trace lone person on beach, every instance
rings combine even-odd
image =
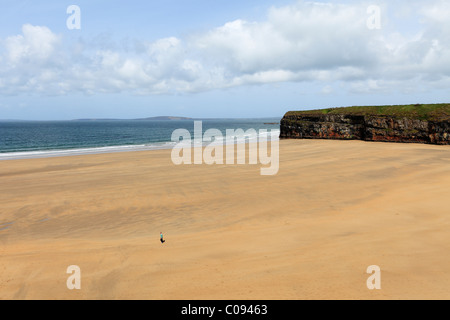
[[[163,234],[164,233],[160,232],[160,239],[161,243],[164,243],[165,241],[163,238]]]

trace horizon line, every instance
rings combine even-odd
[[[262,117],[194,117],[162,116],[154,116],[156,117],[140,118],[88,118],[66,119],[52,119],[54,120],[46,119],[33,120],[27,119],[0,119],[0,122],[10,122],[14,121],[33,122],[43,121],[47,122],[58,121],[135,121],[133,120],[140,121],[150,120],[159,121],[179,121],[211,120],[223,120],[246,119],[267,119],[280,118],[281,121],[282,116]],[[175,119],[169,119],[173,117]]]

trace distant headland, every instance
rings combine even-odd
[[[168,121],[187,120],[193,120],[195,119],[186,117],[168,116],[157,116],[155,117],[131,119],[128,120],[147,120],[164,121]],[[75,119],[74,121],[107,121],[122,120],[126,120],[124,119],[117,119],[99,118],[101,119],[95,118],[87,118],[85,119]]]
[[[193,118],[188,117],[170,116],[155,116],[157,117],[140,118],[130,119],[108,118],[83,118],[71,120],[72,121],[121,121],[126,120],[133,121],[137,121],[141,120],[146,121],[182,121],[213,120],[217,120],[221,121],[226,120],[243,120],[241,119],[250,120],[259,120],[263,121],[268,120],[271,122],[264,122],[264,124],[274,125],[280,122],[273,122],[274,119],[279,119],[278,117],[274,117],[252,118],[209,118],[205,117]]]
[[[450,145],[450,104],[416,104],[414,105],[374,106],[363,107],[359,106],[303,111],[293,111],[287,112],[281,121],[280,130],[280,139],[329,139],[398,142],[422,143],[446,145]]]

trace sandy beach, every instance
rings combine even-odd
[[[0,161],[0,299],[275,299],[279,300],[316,299],[450,299],[450,196],[450,149],[444,146],[346,141],[282,140],[280,144],[280,169],[276,176],[260,176],[261,165],[173,165],[170,156],[171,150],[103,154],[54,158]],[[381,290],[368,290],[366,267],[377,264],[381,269]],[[70,264],[81,268],[81,290],[69,290],[66,285]],[[164,232],[166,244],[159,243],[159,232]]]

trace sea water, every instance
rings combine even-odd
[[[47,157],[133,151],[140,151],[172,148],[175,144],[171,139],[173,131],[177,129],[188,129],[193,135],[194,129],[194,120],[81,120],[69,121],[0,121],[0,160],[36,158]],[[268,130],[272,139],[277,139],[279,135],[279,118],[267,118],[263,119],[202,119],[203,131],[210,129],[219,129],[225,137],[226,129],[241,129],[245,131],[252,128],[258,133],[262,129]],[[257,141],[258,136],[252,137],[236,137],[236,143]]]

